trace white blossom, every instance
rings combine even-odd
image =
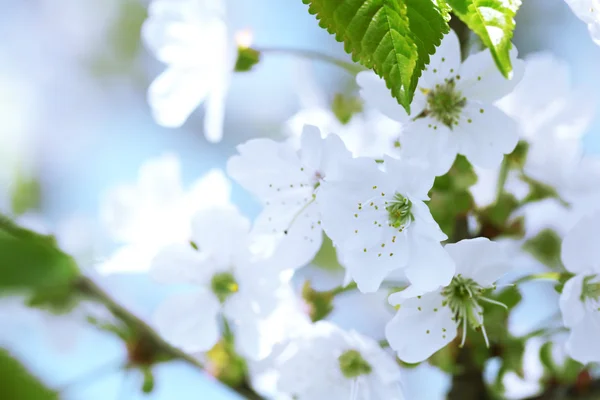
[[[518,141],[517,125],[512,119],[493,104],[510,92],[521,78],[523,67],[521,61],[516,58],[516,48],[510,52],[514,72],[511,80],[505,79],[498,70],[488,50],[472,55],[461,65],[459,38],[452,30],[443,40],[420,79],[409,115],[390,94],[383,81],[372,72],[360,72],[356,79],[362,89],[361,94],[369,102],[375,105],[387,116],[405,124],[401,141],[402,156],[427,160],[437,175],[441,175],[449,170],[457,154],[463,154],[475,165],[486,168],[492,168],[500,164],[504,154],[511,153]]]
[[[342,160],[349,159],[351,155],[337,135],[330,135],[322,140],[320,130],[313,126],[306,126],[302,135],[300,149],[296,150],[290,143],[279,143],[269,139],[255,139],[238,146],[239,155],[234,156],[228,161],[227,168],[228,174],[246,189],[259,198],[265,207],[254,223],[253,234],[258,237],[276,238],[275,251],[283,253],[299,267],[304,265],[314,258],[322,243],[321,215],[319,207],[318,192],[320,185],[326,180],[336,175]]]
[[[285,127],[293,142],[299,145],[301,135],[305,125],[316,125],[324,135],[332,133],[337,134],[354,156],[362,156],[380,158],[385,154],[392,155],[397,152],[396,144],[402,129],[401,125],[378,111],[365,105],[358,105],[359,110],[352,115],[349,121],[343,123],[332,110],[334,100],[328,101],[327,97],[317,83],[309,68],[301,63],[296,73],[298,84],[296,90],[298,92],[301,109],[288,120]],[[347,98],[360,102],[360,98]]]
[[[403,291],[392,294],[389,298],[391,304],[399,308],[396,314],[386,327],[386,336],[390,345],[397,353],[399,358],[405,362],[414,363],[423,361],[455,339],[459,326],[462,326],[462,345],[466,341],[467,325],[480,329],[487,341],[481,302],[488,302],[502,305],[485,296],[487,291],[494,289],[494,282],[509,270],[510,262],[501,245],[490,241],[486,238],[477,238],[446,245],[445,248],[456,264],[456,273],[449,285],[432,292],[427,293],[414,287],[409,287]]]
[[[277,303],[276,290],[282,282],[279,262],[285,261],[257,257],[251,250],[250,222],[232,207],[206,209],[196,214],[192,220],[191,236],[186,240],[163,248],[153,260],[151,275],[161,283],[191,286],[190,290],[171,296],[157,310],[155,320],[157,327],[167,340],[187,351],[192,352],[209,350],[218,341],[221,321],[218,316],[223,316],[235,334],[237,348],[241,355],[253,358],[261,357],[258,319],[272,312]]]
[[[596,44],[600,45],[600,0],[565,0],[570,7],[574,14],[588,26],[588,29],[593,40]]]
[[[157,59],[167,64],[167,68],[149,87],[148,98],[155,120],[161,125],[168,127],[180,127],[198,105],[205,102],[204,132],[208,141],[217,142],[222,138],[226,95],[235,60],[235,45],[229,34],[226,21],[224,0],[153,0],[148,9],[149,16],[143,27],[142,33],[144,41]]]
[[[197,210],[220,204],[228,204],[230,195],[230,183],[221,171],[213,170],[192,184],[188,191],[184,191],[181,179],[179,158],[172,154],[166,154],[144,163],[140,169],[137,182],[132,185],[120,185],[110,190],[103,203],[101,212],[103,221],[111,238],[122,244],[113,254],[97,268],[103,273],[126,272],[147,272],[152,260],[160,248],[171,243],[187,239],[190,233],[189,220]]]
[[[560,299],[560,308],[562,313],[564,325],[570,329],[570,336],[566,343],[566,349],[569,356],[582,363],[596,362],[600,361],[600,343],[598,339],[600,332],[600,279],[598,275],[600,271],[600,247],[597,240],[597,229],[600,223],[600,212],[597,212],[580,220],[566,236],[562,245],[561,259],[566,269],[574,275],[564,286]]]
[[[526,57],[523,77],[512,92],[497,102],[498,107],[518,122],[522,138],[527,140],[531,143],[545,142],[547,138],[553,136],[563,138],[581,138],[588,128],[594,117],[595,102],[587,89],[573,88],[571,73],[569,65],[552,54],[541,52]]]
[[[286,342],[283,349],[274,360],[274,368],[278,374],[276,384],[279,391],[297,400],[347,400],[357,400],[378,399],[403,400],[400,384],[400,369],[393,358],[380,348],[376,341],[352,331],[344,331],[334,325],[321,320],[310,328],[299,333]]]
[[[341,165],[338,177],[327,179],[321,186],[319,195],[323,227],[336,246],[341,263],[346,267],[348,276],[355,281],[362,292],[375,292],[387,276],[394,271],[404,269],[406,276],[411,283],[427,291],[449,283],[454,273],[454,264],[439,242],[448,238],[440,229],[424,201],[428,199],[428,192],[432,187],[434,178],[430,171],[419,164],[385,157],[384,162],[385,172],[379,169],[374,160],[365,158],[352,159]]]

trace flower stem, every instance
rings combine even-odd
[[[332,64],[342,68],[354,75],[366,69],[358,64],[342,60],[335,57],[312,50],[287,48],[269,47],[253,47],[253,50],[260,52],[262,54],[278,54],[295,56],[324,62]]]
[[[180,360],[185,362],[199,370],[203,371],[205,366],[197,359],[177,348],[171,345],[163,339],[147,324],[135,315],[131,313],[118,303],[91,280],[85,277],[81,277],[74,283],[74,290],[84,297],[102,304],[117,318],[126,326],[131,329],[144,338],[146,345],[150,347],[153,352],[161,355],[160,361],[176,360]],[[263,398],[251,389],[248,385],[245,384],[239,387],[232,387],[232,389],[245,398],[255,400],[262,400]]]
[[[335,296],[340,294],[343,293],[357,289],[357,284],[354,282],[352,282],[346,286],[339,286],[335,288],[330,291],[331,295]]]
[[[499,173],[496,190],[496,198],[499,202],[504,190],[508,176],[509,170],[509,160],[506,155],[503,159]]]
[[[514,283],[516,285],[531,281],[537,280],[541,280],[554,282],[558,282],[562,278],[563,274],[556,272],[547,272],[543,273],[527,275],[516,280]]]

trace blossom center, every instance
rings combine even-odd
[[[435,88],[427,92],[427,101],[428,105],[426,113],[450,128],[452,128],[457,125],[463,108],[466,104],[466,98],[459,92],[455,88],[456,85],[454,79],[450,79],[445,84],[436,84]]]
[[[232,274],[227,272],[214,275],[211,280],[211,288],[213,292],[217,297],[222,304],[233,294],[239,292],[239,286],[237,282]]]
[[[372,369],[371,365],[367,362],[357,350],[348,350],[338,357],[339,364],[341,372],[346,378],[351,379],[356,378],[362,375],[367,375],[371,373]]]
[[[461,346],[465,344],[468,324],[475,330],[481,330],[487,345],[489,345],[486,331],[483,325],[483,309],[478,302],[482,301],[498,305],[507,308],[504,304],[483,296],[484,292],[490,288],[484,288],[472,279],[466,278],[459,274],[453,278],[451,283],[441,292],[445,299],[443,305],[448,306],[454,315],[454,320],[463,327],[463,334]]]
[[[388,202],[386,209],[388,212],[390,225],[398,229],[402,230],[409,226],[412,221],[414,221],[414,217],[411,210],[412,208],[412,202],[406,197],[399,193],[396,193],[392,201]]]
[[[586,304],[590,307],[595,310],[600,311],[600,282],[593,282],[591,281],[597,277],[593,275],[585,278],[584,279],[581,296],[581,301]]]

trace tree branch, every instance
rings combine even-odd
[[[158,361],[179,360],[184,361],[198,370],[204,371],[204,365],[197,359],[168,343],[147,324],[142,320],[131,313],[119,304],[91,280],[85,277],[81,277],[74,283],[74,289],[83,296],[104,305],[112,314],[137,335],[137,345],[141,344],[141,353],[137,348],[133,349],[129,347],[131,344],[127,343],[130,353],[130,362],[145,363],[150,365]],[[251,388],[246,379],[241,385],[231,388],[240,395],[245,398],[253,400],[262,400],[263,398]]]

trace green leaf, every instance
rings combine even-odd
[[[40,290],[54,289],[69,285],[79,274],[75,261],[68,255],[59,250],[56,246],[54,238],[50,236],[41,235],[18,226],[0,214],[0,290],[25,291],[33,292]]]
[[[439,1],[425,0],[301,0],[309,6],[309,12],[316,15],[322,27],[335,36],[338,41],[344,42],[346,52],[351,53],[354,60],[373,70],[384,79],[392,94],[408,112],[422,71],[429,62],[429,57],[440,43],[444,33],[449,32],[447,7],[440,7]]]
[[[261,54],[260,52],[254,49],[247,47],[243,47],[239,46],[238,49],[238,54],[235,66],[233,71],[240,72],[247,72],[251,70],[254,66],[260,62]]]
[[[333,310],[333,306],[334,294],[330,291],[319,292],[312,288],[310,281],[306,281],[303,286],[301,294],[303,299],[309,307],[309,314],[313,322],[321,320],[328,316]]]
[[[0,349],[0,390],[2,399],[27,400],[55,400],[59,399],[58,394],[47,388],[37,379],[27,371],[25,367],[16,360],[4,349]]]
[[[20,174],[16,177],[14,189],[11,194],[11,207],[14,215],[21,215],[28,211],[35,210],[39,210],[41,205],[41,188],[38,180],[32,177]]]
[[[332,241],[326,234],[323,234],[323,240],[322,245],[315,257],[312,261],[312,264],[320,268],[330,271],[340,271],[344,269],[339,262],[337,257],[337,253]]]
[[[531,254],[539,261],[554,270],[563,270],[560,254],[561,250],[561,243],[562,241],[559,235],[552,229],[544,229],[534,237],[526,241],[523,245],[523,249]]]
[[[333,113],[340,122],[345,125],[349,122],[355,114],[361,112],[363,109],[363,105],[361,99],[355,96],[348,96],[341,93],[337,93],[334,97],[331,108]]]
[[[477,176],[468,160],[464,156],[459,155],[448,173],[435,179],[434,185],[430,193],[430,200],[428,204],[431,212],[440,227],[449,237],[453,237],[457,218],[466,216],[470,210],[474,208],[474,201],[468,189],[477,182]]]
[[[479,36],[486,47],[490,49],[492,55],[499,69],[505,77],[510,78],[512,70],[511,62],[509,53],[512,45],[511,41],[515,27],[515,22],[514,18],[521,4],[521,0],[447,0],[447,2],[452,8],[454,13],[473,31]]]

